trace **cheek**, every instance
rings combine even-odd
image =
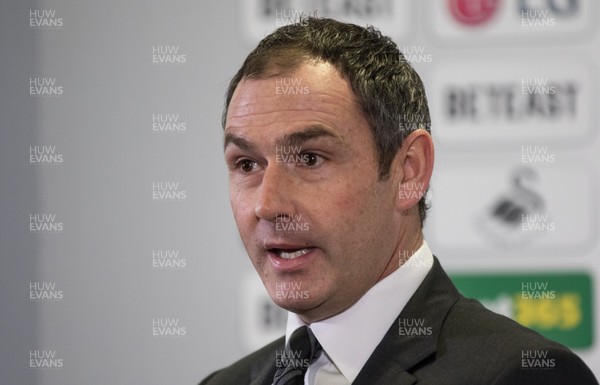
[[[372,192],[363,185],[358,185],[347,179],[342,183],[338,183],[335,190],[328,192],[323,196],[327,198],[319,201],[319,207],[316,211],[317,217],[330,248],[329,251],[336,255],[344,255],[343,260],[352,259],[350,251],[359,249],[364,239],[366,226],[371,214],[369,208],[370,195]]]
[[[336,220],[331,224],[338,240],[344,240],[342,246],[347,250],[353,250],[361,254],[376,246],[377,242],[381,241],[381,237],[390,230],[391,225],[389,219],[393,210],[393,193],[383,188],[381,184],[374,182],[376,184],[346,185],[346,190],[336,195],[329,201],[328,214]]]
[[[244,228],[248,226],[249,214],[251,210],[247,197],[244,199],[245,195],[240,192],[240,190],[232,187],[230,187],[229,193],[230,203],[232,210],[233,215],[240,233],[244,233]]]
[[[353,218],[357,218],[370,215],[369,212],[372,205],[373,197],[375,193],[373,183],[364,179],[361,181],[360,179],[342,179],[338,184],[337,193],[330,195],[330,199],[331,207],[338,211],[338,216]]]

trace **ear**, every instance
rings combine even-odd
[[[398,192],[396,204],[397,209],[404,211],[416,206],[427,190],[432,175],[434,162],[434,148],[431,136],[426,130],[418,129],[407,136],[402,145],[394,160],[394,170],[396,174],[398,186]]]

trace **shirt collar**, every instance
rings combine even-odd
[[[403,265],[368,290],[354,305],[337,315],[324,320],[312,323],[310,327],[325,351],[329,357],[349,383],[353,382],[366,362],[409,300],[417,289],[433,265],[433,254],[424,240],[422,246],[405,261]],[[286,331],[286,342],[298,327],[306,325],[296,313],[288,312],[288,317]]]

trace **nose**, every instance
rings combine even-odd
[[[291,176],[285,166],[277,163],[269,163],[264,171],[261,184],[257,192],[255,210],[255,214],[258,218],[272,222],[275,222],[278,216],[292,214],[294,209],[293,204],[293,184]]]

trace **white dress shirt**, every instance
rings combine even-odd
[[[433,263],[433,254],[424,240],[421,246],[403,265],[372,287],[352,306],[340,314],[314,323],[309,326],[325,351],[314,363],[310,365],[305,376],[305,385],[348,385],[353,382],[375,349],[430,270]],[[286,342],[297,328],[306,325],[295,313],[288,312],[286,332]]]

